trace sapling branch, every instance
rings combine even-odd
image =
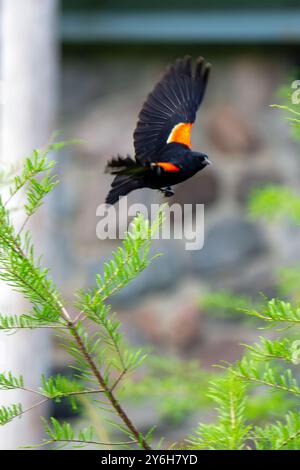
[[[21,277],[15,272],[12,274],[30,290],[33,290],[35,294],[39,297],[41,301],[55,308],[60,307],[61,316],[65,322],[65,323],[71,334],[74,338],[79,348],[79,349],[89,365],[93,374],[115,411],[135,438],[137,442],[140,442],[142,447],[146,450],[150,449],[149,445],[136,428],[126,413],[123,409],[111,390],[107,385],[102,375],[98,369],[92,357],[86,348],[77,330],[77,328],[67,310],[63,305],[51,292],[47,299],[47,297],[37,290],[31,284],[27,283],[26,279]],[[30,267],[30,262],[23,251],[20,248],[16,241],[12,246],[13,251],[26,260]]]
[[[4,205],[0,198],[0,277],[32,303],[32,311],[27,315],[14,316],[0,315],[0,330],[12,330],[26,328],[53,328],[66,338],[65,333],[69,333],[65,347],[77,362],[73,367],[80,370],[82,379],[98,383],[94,388],[83,387],[78,380],[69,381],[61,376],[46,378],[42,376],[42,387],[36,391],[24,386],[22,377],[2,374],[2,389],[19,389],[40,396],[42,400],[23,411],[21,405],[12,405],[2,410],[2,423],[26,413],[49,400],[58,400],[64,397],[69,398],[102,393],[106,400],[98,402],[108,404],[121,421],[120,428],[128,433],[132,440],[124,443],[104,443],[88,438],[91,434],[82,432],[77,439],[72,432],[69,424],[65,423],[62,427],[55,419],[51,418],[53,429],[46,425],[52,439],[47,442],[91,443],[101,445],[127,445],[135,443],[145,450],[151,449],[148,439],[141,434],[130,418],[117,398],[115,390],[128,371],[133,369],[143,358],[139,352],[124,351],[120,343],[122,336],[118,330],[119,323],[110,312],[110,307],[103,302],[138,275],[149,263],[147,256],[150,245],[151,233],[162,223],[163,215],[160,211],[156,227],[150,227],[139,215],[133,225],[133,232],[128,234],[124,241],[124,248],[119,248],[114,255],[114,259],[104,268],[104,278],[96,277],[97,287],[93,290],[79,293],[78,314],[73,317],[64,304],[46,269],[42,268],[39,257],[36,261],[29,233],[22,232],[30,217],[41,204],[45,195],[53,189],[58,181],[49,174],[55,163],[47,159],[47,153],[56,145],[49,145],[44,152],[35,150],[30,158],[26,159],[20,176],[14,178],[10,191],[10,196]],[[28,203],[24,206],[27,216],[17,233],[10,219],[10,211],[7,207],[13,196],[22,188],[25,192]],[[101,333],[96,341],[81,329],[81,322],[87,318],[101,328]],[[111,369],[118,373],[113,382],[110,378]],[[35,177],[45,171],[47,176],[39,180]],[[107,350],[112,351],[112,358],[105,356]],[[145,230],[147,237],[143,237],[138,230]],[[55,439],[55,431],[63,438]]]
[[[25,409],[21,411],[17,414],[12,417],[9,421],[11,421],[16,418],[20,418],[22,416],[26,413],[27,413],[44,404],[49,401],[49,398],[47,397],[40,401]]]
[[[114,391],[122,380],[125,375],[128,371],[127,367],[126,369],[125,367],[122,372],[121,372],[119,376],[116,380],[114,384],[112,385],[111,390],[112,391]]]
[[[300,437],[300,428],[299,430],[295,432],[295,433],[291,435],[287,438],[278,446],[278,450],[282,449],[287,446],[290,442]]]
[[[110,388],[107,385],[102,375],[98,369],[91,356],[85,347],[83,342],[75,327],[72,322],[68,322],[68,324],[70,331],[78,345],[82,353],[90,367],[93,373],[99,384],[105,391],[105,393],[112,406],[126,426],[135,438],[141,445],[145,450],[151,450],[150,446],[134,425],[126,413],[123,409]]]
[[[262,386],[266,386],[281,391],[293,394],[293,395],[300,396],[300,390],[296,390],[293,388],[283,385],[278,384],[276,383],[270,382],[266,380],[243,375],[234,370],[233,373],[238,377],[246,382],[250,382],[255,383]]]
[[[137,442],[133,440],[129,441],[119,442],[102,442],[98,441],[88,440],[83,441],[78,439],[61,439],[57,440],[53,439],[54,440],[48,440],[42,443],[42,446],[57,443],[76,444],[87,445],[85,444],[104,446],[126,446],[131,445],[137,443]]]

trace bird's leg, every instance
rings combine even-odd
[[[174,194],[174,192],[170,186],[164,188],[160,188],[160,190],[164,195],[166,197],[172,197]]]

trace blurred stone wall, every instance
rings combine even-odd
[[[294,59],[289,51],[269,48],[264,50],[210,51],[205,56],[213,65],[212,74],[205,99],[192,132],[193,147],[208,154],[213,164],[191,180],[177,187],[175,196],[168,202],[205,203],[205,243],[202,251],[185,251],[182,242],[175,240],[154,242],[154,249],[163,252],[164,256],[158,259],[137,279],[112,300],[124,322],[124,328],[134,344],[153,343],[155,350],[200,358],[203,363],[209,365],[221,359],[235,359],[241,350],[239,344],[249,333],[238,325],[204,321],[198,306],[201,293],[226,288],[255,295],[262,291],[268,295],[274,293],[274,273],[277,267],[295,261],[295,253],[299,253],[299,235],[297,229],[285,226],[270,227],[260,222],[254,223],[248,219],[247,200],[252,189],[270,182],[283,183],[295,188],[299,186],[299,150],[290,137],[288,126],[280,111],[272,109],[268,106],[277,101],[276,93],[280,86],[289,82]],[[119,242],[96,240],[96,207],[104,200],[112,178],[104,173],[104,166],[108,158],[116,154],[133,154],[132,135],[139,111],[147,95],[162,74],[166,65],[177,54],[173,50],[169,57],[158,53],[118,54],[96,49],[93,54],[85,53],[85,49],[77,48],[77,54],[65,50],[62,57],[61,107],[61,128],[69,137],[85,139],[85,144],[68,149],[59,159],[61,183],[51,201],[52,213],[49,228],[53,241],[49,258],[56,278],[63,286],[65,295],[70,301],[75,287],[92,286],[95,273],[101,270],[102,263]],[[148,190],[141,190],[130,195],[130,202],[158,202],[164,200],[159,193]]]

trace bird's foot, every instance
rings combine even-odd
[[[164,195],[166,197],[172,197],[174,194],[174,192],[171,187],[167,187],[165,188],[161,188],[160,190]]]

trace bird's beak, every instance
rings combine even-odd
[[[205,163],[208,165],[212,164],[212,163],[206,156],[205,161]]]

